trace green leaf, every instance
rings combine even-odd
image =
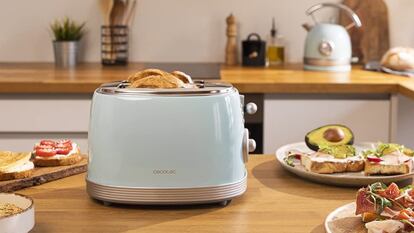
[[[81,39],[84,33],[84,30],[85,22],[81,23],[80,24],[71,19],[67,17],[64,18],[60,20],[55,20],[51,23],[50,27],[56,41],[76,41]]]

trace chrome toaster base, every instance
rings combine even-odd
[[[139,188],[123,187],[109,186],[97,184],[86,179],[86,186],[88,194],[92,197],[98,200],[109,203],[135,204],[156,205],[170,205],[189,204],[212,203],[227,201],[233,198],[241,195],[246,191],[247,185],[247,173],[242,179],[236,182],[224,185],[203,187],[191,188]]]

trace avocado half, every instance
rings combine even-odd
[[[314,151],[318,151],[321,145],[352,145],[354,141],[354,135],[351,129],[343,125],[335,124],[329,124],[331,125],[326,125],[315,129],[307,133],[305,137],[305,142],[308,147]]]

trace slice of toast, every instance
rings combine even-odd
[[[410,160],[406,162],[401,164],[396,165],[392,164],[383,164],[371,162],[365,162],[365,167],[364,171],[366,175],[389,175],[406,174],[411,172],[412,170],[413,165],[412,164],[412,160]]]
[[[346,162],[326,161],[316,161],[312,160],[309,156],[302,156],[301,159],[301,164],[309,171],[321,174],[328,174],[346,172],[358,172],[363,170],[364,168],[364,162],[361,158],[361,160],[347,160]]]
[[[4,173],[0,173],[0,181],[3,181],[17,179],[21,179],[30,177],[33,171],[33,169],[29,169],[31,170],[27,170],[18,172]]]
[[[77,163],[83,159],[79,153],[75,153],[75,154],[70,155],[63,158],[43,158],[38,156],[37,155],[33,161],[35,165],[36,166],[42,167],[59,166],[63,166],[72,165]]]

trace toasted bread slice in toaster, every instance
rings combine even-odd
[[[171,73],[171,74],[185,83],[189,84],[193,83],[192,77],[187,74],[183,72],[179,71],[174,71],[172,72]]]
[[[138,80],[149,76],[164,76],[166,72],[158,69],[146,69],[141,71],[140,71],[132,75],[130,75],[127,79],[127,80],[129,83],[133,83]]]
[[[301,157],[301,164],[309,171],[321,174],[328,174],[346,172],[358,172],[363,170],[364,168],[364,161],[362,158],[359,160],[348,160],[344,159],[343,161],[335,160],[317,161],[313,160],[311,156],[306,155]]]
[[[170,74],[166,76],[153,75],[138,80],[133,83],[132,83],[130,87],[139,88],[179,88],[184,87],[184,83],[181,80]]]

